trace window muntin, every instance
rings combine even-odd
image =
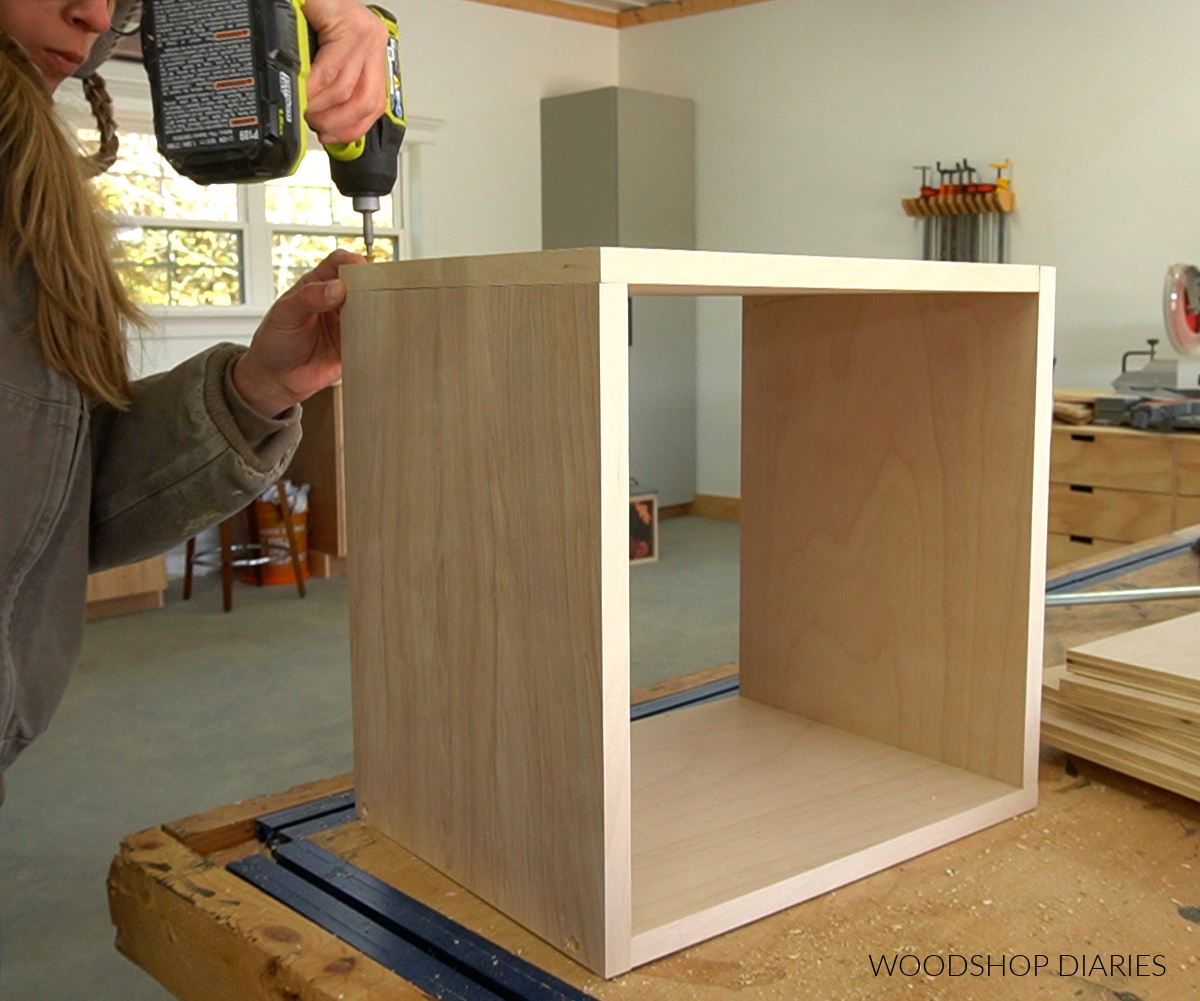
[[[116,220],[115,262],[118,274],[135,301],[147,306],[233,306],[247,304],[255,286],[277,297],[337,246],[364,253],[361,216],[331,183],[327,154],[315,143],[292,176],[258,185],[198,185],[178,174],[158,153],[155,137],[150,131],[121,131],[118,163],[95,181],[102,201]],[[375,259],[398,259],[402,245],[398,200],[388,195],[376,215]],[[94,129],[81,129],[76,133],[83,144],[93,147],[99,137]],[[264,275],[264,281],[250,282],[250,269]]]
[[[264,185],[267,222],[273,225],[281,225],[349,228],[361,232],[363,217],[353,208],[352,200],[341,195],[331,181],[328,155],[319,147],[308,151],[293,175],[268,182]],[[393,197],[387,196],[381,199],[381,206],[374,216],[377,229],[386,230],[395,228]]]

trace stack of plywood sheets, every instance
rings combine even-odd
[[[1200,801],[1200,612],[1155,624],[1068,650],[1066,665],[1046,670],[1043,692],[1042,737],[1047,743]]]

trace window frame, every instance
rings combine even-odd
[[[276,233],[361,237],[361,228],[332,225],[328,227],[297,223],[272,223],[267,218],[265,182],[237,184],[237,220],[196,219],[162,216],[145,216],[111,213],[114,228],[205,229],[240,233],[243,302],[236,304],[159,304],[142,306],[148,316],[165,320],[178,319],[261,317],[275,300],[275,278],[272,254],[273,238]],[[396,185],[392,193],[394,213],[398,218],[390,225],[375,224],[375,236],[395,239],[399,260],[413,256],[409,222],[411,218],[411,199],[409,177],[409,146],[407,142],[401,149]],[[147,85],[144,90],[144,107],[124,108],[117,113],[118,131],[154,135]],[[85,103],[70,101],[62,108],[63,118],[71,130],[94,129],[95,124]],[[308,152],[322,149],[315,135],[308,131]]]

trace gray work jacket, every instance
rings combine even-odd
[[[223,344],[191,359],[170,372],[135,382],[133,405],[126,412],[88,403],[72,380],[46,367],[32,327],[34,292],[28,274],[14,282],[0,275],[0,773],[47,725],[79,657],[84,623],[87,573],[156,555],[239,509],[282,474],[299,439],[299,406],[272,420],[261,417],[239,398],[231,381],[232,364],[243,348]]]

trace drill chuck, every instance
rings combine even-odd
[[[352,202],[354,210],[362,214],[363,218],[363,231],[366,253],[369,259],[373,253],[374,235],[374,213],[380,209],[380,199],[378,195],[369,194],[353,196]]]

